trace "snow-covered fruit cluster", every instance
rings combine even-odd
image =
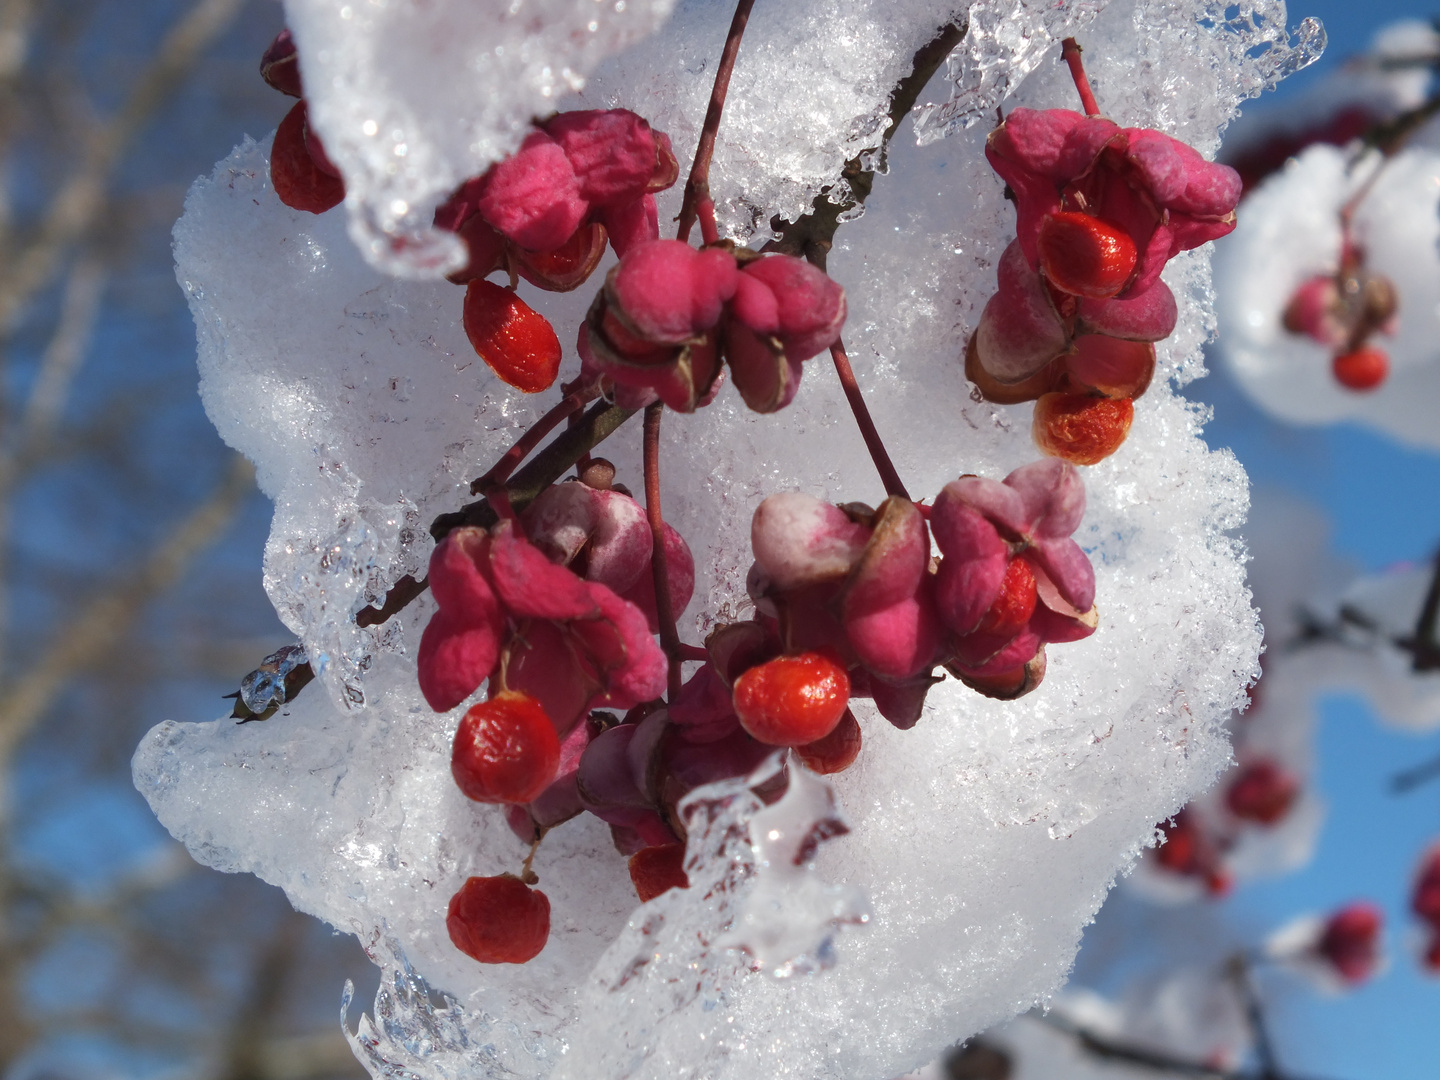
[[[1042,451],[1078,464],[1093,464],[1112,454],[1126,438],[1133,416],[1133,401],[1147,389],[1155,366],[1155,344],[1173,332],[1177,317],[1176,299],[1159,276],[1169,258],[1232,231],[1242,183],[1233,168],[1208,162],[1192,148],[1151,128],[1123,128],[1098,114],[1076,57],[1072,66],[1088,112],[1015,108],[987,138],[986,155],[1016,206],[1016,237],[999,260],[997,286],[966,349],[966,374],[986,399],[1003,405],[1035,400],[1033,435]]]
[[[1312,339],[1332,351],[1331,367],[1336,382],[1350,390],[1360,392],[1377,389],[1389,374],[1389,354],[1370,342],[1375,332],[1394,334],[1399,294],[1390,278],[1366,269],[1363,251],[1346,237],[1337,269],[1332,273],[1317,274],[1303,281],[1287,303],[1282,319],[1285,331]]]
[[[1225,858],[1248,830],[1272,830],[1289,816],[1301,792],[1301,780],[1279,762],[1267,757],[1254,757],[1222,778],[1223,797],[1202,806],[1188,805],[1159,826],[1164,842],[1149,855],[1152,864],[1164,873],[1198,881],[1212,896],[1222,896],[1230,890],[1233,880]]]
[[[537,123],[515,153],[466,182],[436,210],[434,223],[464,240],[468,260],[449,280],[466,286],[463,323],[473,349],[503,381],[530,394],[549,389],[558,375],[563,350],[551,324],[515,293],[517,277],[545,291],[568,292],[588,281],[609,245],[621,259],[598,294],[577,342],[585,383],[602,383],[607,394],[626,407],[639,408],[657,399],[686,413],[714,398],[727,363],[743,400],[757,412],[773,412],[790,403],[799,387],[801,364],[836,341],[846,314],[844,291],[820,270],[793,256],[761,254],[718,242],[698,251],[679,241],[660,241],[655,194],[675,184],[680,170],[668,137],[628,109],[561,112]],[[308,123],[296,49],[287,29],[276,38],[261,61],[261,74],[273,88],[300,99],[278,128],[271,156],[272,182],[281,201],[295,209],[322,214],[344,201],[344,184]],[[510,275],[509,288],[484,280],[497,271]]]
[[[862,732],[848,705],[852,697],[872,697],[881,715],[903,730],[916,724],[939,665],[979,692],[1005,700],[1030,692],[1044,677],[1046,644],[1082,640],[1096,628],[1094,568],[1072,537],[1085,511],[1084,487],[1073,465],[1049,458],[1017,469],[1002,482],[969,475],[947,484],[929,509],[894,495],[876,509],[858,504],[836,506],[797,492],[771,495],[752,517],[751,621],[721,625],[708,637],[700,666],[666,705],[667,661],[651,634],[657,628],[651,530],[644,510],[624,491],[574,480],[550,487],[524,511],[487,530],[469,527],[449,532],[432,555],[429,578],[439,609],[425,629],[418,656],[420,688],[433,709],[447,712],[489,681],[489,697],[466,712],[455,737],[451,771],[464,794],[477,801],[507,805],[511,828],[527,843],[585,811],[606,821],[643,900],[684,881],[681,798],[702,784],[747,775],[779,747],[822,775],[847,769],[861,752]],[[542,910],[518,877],[472,878],[451,903],[449,924],[455,945],[482,962],[524,962],[544,947]],[[689,602],[695,572],[687,544],[666,526],[666,572],[673,611]]]

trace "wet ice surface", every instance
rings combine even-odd
[[[262,725],[162,723],[136,752],[135,779],[163,822],[205,863],[279,883],[297,906],[354,933],[397,975],[360,1038],[416,1074],[598,1077],[891,1077],[933,1059],[945,1045],[1045,1000],[1067,973],[1083,926],[1161,820],[1210,782],[1229,755],[1221,725],[1254,670],[1259,638],[1232,530],[1246,512],[1246,479],[1233,457],[1204,447],[1198,414],[1174,389],[1202,373],[1199,347],[1210,329],[1208,253],[1179,257],[1166,274],[1183,312],[1123,449],[1085,474],[1090,506],[1077,537],[1097,567],[1101,630],[1085,642],[1053,648],[1045,685],[1017,704],[984,700],[952,681],[936,689],[917,728],[901,733],[862,709],[866,750],[834,786],[850,832],[822,846],[807,890],[846,887],[868,898],[869,923],[818,937],[794,970],[830,968],[778,981],[720,944],[765,878],[665,895],[637,912],[625,865],[598,821],[578,818],[547,837],[535,864],[554,911],[550,944],[530,965],[481,968],[448,945],[444,906],[466,876],[515,870],[525,852],[495,810],[466,802],[449,777],[449,743],[461,712],[436,717],[416,690],[412,650],[432,606],[428,596],[382,627],[358,630],[348,616],[429,556],[428,521],[468,500],[465,488],[547,404],[506,390],[470,351],[459,325],[461,290],[444,283],[385,278],[356,254],[341,210],[317,218],[284,209],[269,190],[264,148],[247,142],[193,189],[176,235],[178,270],[199,326],[202,396],[223,437],[253,458],[276,511],[265,567],[266,590],[321,669],[321,679]],[[958,357],[988,295],[1013,216],[982,156],[983,126],[921,148],[903,130],[865,216],[843,227],[829,265],[852,305],[845,338],[877,420],[915,497],[930,497],[963,471],[999,477],[1033,458],[1029,406],[997,407],[970,400]],[[730,389],[700,415],[665,418],[663,503],[696,552],[698,586],[681,634],[697,641],[715,621],[742,615],[750,512],[766,494],[792,487],[834,499],[878,502],[883,494],[830,368],[813,361],[794,406],[775,416],[750,415]],[[1102,105],[1119,123],[1155,125],[1210,152],[1242,89],[1257,85],[1278,61],[1215,7],[1115,0],[1085,31],[1086,58]],[[865,115],[860,97],[821,110],[814,97],[772,93],[795,58],[768,48],[759,13],[745,46],[763,60],[748,91],[737,73],[731,133],[715,183],[732,231],[806,197],[813,179],[777,180],[801,140],[824,147],[815,177],[851,152],[834,118]],[[609,103],[672,109],[676,132],[697,131],[704,96],[676,88],[676,106],[652,95],[654,55],[641,50],[591,82]],[[737,795],[713,844],[691,848],[692,880],[728,881],[754,854],[742,827],[759,808]],[[858,7],[881,30],[865,79],[891,78],[923,31],[920,7]],[[1074,92],[1053,51],[1007,104],[1074,107]],[[520,286],[569,343],[593,292],[548,297]],[[639,486],[639,431],[632,424],[604,446],[625,483]],[[398,955],[457,1004],[442,1015],[410,992]],[[852,55],[845,35],[798,22],[785,33],[811,33],[816,57]],[[687,3],[678,13],[719,43],[729,9]],[[814,904],[813,928],[861,910]]]

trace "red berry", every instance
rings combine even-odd
[[[307,119],[306,103],[302,100],[295,105],[280,123],[272,147],[270,169],[272,185],[279,199],[291,208],[317,214],[326,212],[343,201],[345,192],[343,181],[321,169],[312,157],[306,145]]]
[[[1328,960],[1345,981],[1355,983],[1363,981],[1372,974],[1379,961],[1379,940],[1384,914],[1373,904],[1361,902],[1349,905],[1335,912],[1327,921],[1316,949],[1321,956]]]
[[[1372,346],[1365,346],[1353,351],[1335,356],[1332,362],[1332,371],[1337,381],[1350,390],[1361,392],[1375,389],[1385,381],[1389,368],[1388,355],[1382,350]]]
[[[559,768],[560,742],[551,719],[536,700],[520,692],[506,691],[472,707],[463,718],[456,733],[452,756],[452,775],[465,796],[480,802],[520,804],[534,801],[553,781]]]
[[[1013,637],[1029,622],[1037,601],[1037,592],[1035,576],[1024,558],[1012,558],[1007,565],[999,594],[976,628],[977,633],[1002,637]]]
[[[1232,814],[1239,818],[1265,825],[1274,825],[1288,813],[1299,792],[1299,782],[1293,777],[1270,760],[1260,760],[1245,766],[1230,786],[1226,794],[1226,803]]]
[[[1430,941],[1423,958],[1423,964],[1428,971],[1433,974],[1440,974],[1440,934],[1436,934]]]
[[[848,768],[858,757],[862,744],[862,733],[858,722],[848,707],[839,722],[829,734],[818,740],[794,748],[795,754],[806,767],[817,774],[826,775],[840,772]]]
[[[1440,932],[1440,846],[1431,850],[1422,866],[1414,887],[1411,900],[1412,911],[1420,918]]]
[[[273,88],[289,96],[300,98],[303,94],[296,50],[291,33],[288,28],[281,31],[267,49],[261,60],[260,71],[263,79]]]
[[[1127,398],[1116,399],[1079,394],[1049,393],[1037,399],[1032,424],[1032,435],[1037,446],[1045,453],[1079,465],[1093,465],[1114,453],[1127,437],[1133,418],[1133,402]]]
[[[1046,216],[1040,225],[1037,241],[1041,269],[1051,284],[1064,292],[1093,299],[1105,299],[1117,295],[1128,282],[1138,260],[1135,243],[1127,233],[1089,214],[1074,212],[1061,212]]]
[[[512,259],[516,270],[526,281],[546,291],[565,292],[575,289],[590,277],[606,251],[607,233],[602,225],[592,224],[580,228],[559,248],[550,252],[533,252],[518,248],[512,248]]]
[[[1089,388],[1109,398],[1137,398],[1143,394],[1150,383],[1155,368],[1155,346],[1147,342],[1130,341],[1099,334],[1086,334],[1075,339],[1072,352],[1062,358],[1071,382],[1081,388]]]
[[[760,743],[775,746],[800,746],[820,740],[835,729],[846,711],[850,690],[849,678],[844,668],[821,653],[806,653],[798,656],[782,656],[748,670],[736,680],[733,690],[734,707],[744,729]]]
[[[544,892],[528,887],[512,874],[491,877],[471,877],[450,900],[446,923],[451,941],[460,950],[481,963],[526,963],[540,953],[547,941],[550,925],[550,903]]]
[[[689,880],[684,868],[686,845],[682,842],[645,847],[629,858],[629,873],[641,903],[647,902],[672,888],[689,888]]]
[[[472,347],[501,380],[527,393],[537,393],[550,388],[558,374],[562,352],[558,338],[548,321],[519,298],[514,291],[481,279],[469,281],[464,303],[463,323]]]

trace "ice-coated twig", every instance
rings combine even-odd
[[[1097,1034],[1053,1012],[1031,1012],[1031,1017],[1057,1031],[1070,1036],[1087,1052],[1098,1058],[1146,1068],[1158,1073],[1219,1080],[1319,1080],[1289,1073],[1226,1068],[1185,1059]]]
[[[567,392],[561,401],[527,429],[516,442],[487,473],[471,482],[470,494],[480,494],[506,482],[517,467],[559,423],[575,416],[598,395],[598,387],[581,385]]]
[[[709,192],[708,173],[732,73],[739,48],[754,0],[739,0],[717,68],[709,104],[686,185],[678,218],[677,239],[687,242],[698,213],[701,221],[702,240],[709,245],[719,239],[714,219],[714,204]]]
[[[1085,113],[1090,117],[1097,117],[1101,115],[1098,105],[1083,66],[1082,53],[1083,51],[1074,37],[1067,37],[1062,42],[1061,58],[1068,65]]]
[[[792,222],[772,218],[771,227],[779,235],[761,249],[802,257],[823,270],[841,218],[862,205],[872,191],[876,174],[873,163],[884,160],[891,139],[904,118],[914,107],[920,93],[949,54],[967,33],[967,24],[949,23],[939,28],[934,37],[917,51],[913,58],[910,72],[898,81],[891,95],[887,122],[878,146],[847,161],[841,171],[840,180],[848,189],[848,197],[833,201],[834,185],[827,186],[813,199],[810,211]]]
[[[646,406],[643,423],[643,465],[646,512],[652,535],[652,554],[651,559],[660,641],[667,658],[667,700],[673,702],[680,692],[682,655],[669,586],[668,563],[661,504],[659,447],[661,416],[665,405],[658,401]]]
[[[836,371],[860,432],[888,495],[909,499],[908,493],[885,447],[866,405],[843,344],[842,340],[837,338],[830,350]]]

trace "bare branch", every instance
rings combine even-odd
[[[146,70],[141,75],[121,109],[89,145],[80,164],[57,193],[35,238],[17,254],[0,281],[0,332],[11,329],[32,297],[53,279],[70,247],[89,230],[103,207],[110,173],[151,114],[164,102],[210,44],[226,29],[240,8],[242,0],[199,0],[166,36]]]
[[[0,765],[9,759],[15,748],[49,708],[69,677],[90,665],[125,632],[138,609],[175,582],[191,563],[221,535],[253,488],[254,472],[248,461],[236,456],[228,473],[211,497],[190,515],[126,583],[97,598],[57,634],[49,648],[22,676],[0,690]]]

